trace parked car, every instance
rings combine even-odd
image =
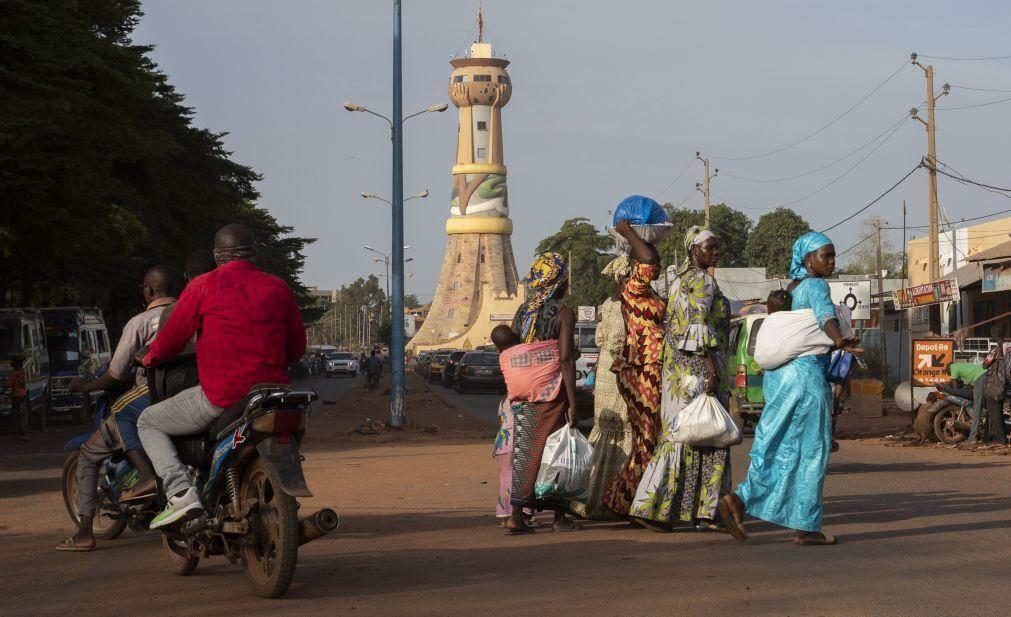
[[[415,372],[419,375],[425,376],[426,374],[428,362],[431,356],[431,352],[427,351],[419,352],[415,365]]]
[[[476,351],[465,353],[457,366],[455,387],[457,392],[464,393],[471,389],[484,389],[502,393],[505,389],[505,380],[499,364],[499,356],[498,352]]]
[[[72,394],[69,390],[70,381],[79,375],[91,379],[110,364],[112,353],[107,330],[101,310],[96,307],[60,307],[42,309],[50,364],[51,413],[70,413],[76,424],[84,423],[91,414],[91,401],[102,395],[101,391],[85,395]]]
[[[462,350],[452,352],[446,361],[442,371],[441,382],[443,387],[452,388],[455,384],[457,367],[460,361],[467,352]]]
[[[745,426],[756,423],[764,407],[764,394],[763,390],[764,372],[754,359],[755,346],[758,334],[767,314],[749,314],[732,319],[728,341],[727,360],[724,371],[727,382],[731,384],[730,413],[740,416]]]
[[[334,374],[339,373],[354,377],[357,375],[359,368],[358,361],[351,352],[346,352],[335,351],[327,353],[324,370],[327,378]]]
[[[450,349],[440,349],[433,354],[428,362],[425,374],[429,382],[441,381],[442,375],[442,370],[448,358],[454,350]]]
[[[7,384],[7,377],[11,370],[11,358],[18,357],[23,358],[29,405],[29,422],[40,430],[45,428],[50,405],[50,383],[49,357],[46,345],[44,320],[41,313],[38,309],[24,308],[0,309],[0,418],[3,425],[9,425],[8,418],[11,412],[11,391]]]

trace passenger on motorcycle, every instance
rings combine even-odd
[[[224,409],[242,399],[253,386],[263,383],[289,383],[286,366],[299,360],[306,350],[304,325],[294,295],[284,281],[259,270],[254,263],[255,253],[253,234],[245,225],[231,224],[220,229],[214,240],[214,255],[218,269],[192,281],[180,297],[172,315],[144,358],[144,366],[154,367],[169,361],[182,351],[193,336],[197,333],[196,354],[200,384],[147,409],[138,424],[141,439],[165,488],[168,507],[149,524],[153,530],[199,514],[203,509],[197,492],[171,441],[171,436],[198,433],[212,424]]]
[[[154,471],[143,449],[137,430],[137,418],[150,402],[146,376],[142,370],[137,370],[134,364],[134,354],[153,340],[158,329],[162,312],[175,300],[180,284],[179,276],[172,267],[160,265],[148,270],[141,286],[146,309],[127,322],[107,371],[97,378],[89,381],[79,377],[70,382],[70,390],[75,393],[106,392],[122,391],[125,387],[133,386],[114,402],[111,409],[119,437],[129,462],[138,473],[138,480],[132,489],[124,493],[121,499],[125,501],[151,495],[156,487]],[[98,474],[101,463],[115,451],[117,444],[111,444],[102,431],[96,431],[81,447],[77,472],[79,524],[77,533],[58,545],[56,550],[80,552],[91,551],[94,547],[93,522],[96,510]]]

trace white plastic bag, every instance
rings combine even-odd
[[[716,398],[701,393],[679,412],[673,441],[694,446],[717,447],[727,447],[742,443],[743,435],[730,415]]]
[[[800,356],[827,353],[833,345],[832,340],[821,330],[811,308],[798,310],[777,312],[765,318],[757,334],[754,357],[758,365],[765,370],[775,369]]]
[[[535,484],[535,494],[537,498],[554,497],[584,503],[588,497],[590,474],[592,463],[593,448],[585,437],[575,428],[565,426],[548,436]]]

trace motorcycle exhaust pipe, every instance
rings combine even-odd
[[[338,528],[340,521],[339,515],[333,510],[329,508],[324,508],[299,520],[299,545],[303,545],[324,536]]]

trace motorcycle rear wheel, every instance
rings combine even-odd
[[[953,445],[960,443],[966,439],[966,435],[954,424],[959,416],[960,408],[954,405],[948,405],[936,413],[933,419],[933,425],[934,431],[939,440],[946,444]]]
[[[241,548],[241,554],[247,578],[257,596],[268,598],[278,598],[285,594],[294,576],[298,554],[298,520],[296,500],[274,484],[263,459],[258,458],[246,467],[240,489],[240,502],[255,498],[258,506],[249,517],[251,541]]]
[[[200,560],[200,556],[192,555],[184,541],[171,537],[173,535],[168,532],[162,532],[162,542],[163,548],[170,563],[172,572],[180,576],[189,576],[194,572]]]
[[[78,527],[80,523],[80,516],[78,510],[78,485],[76,476],[80,454],[79,450],[72,453],[67,459],[64,465],[62,475],[62,491],[65,505],[72,522]],[[113,520],[102,513],[119,513],[109,508],[104,508],[103,500],[100,494],[98,498],[98,510],[93,521],[93,533],[96,539],[105,540],[112,540],[121,535],[128,525],[125,521]]]

